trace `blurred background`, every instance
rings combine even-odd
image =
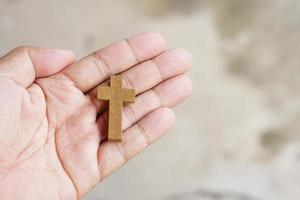
[[[183,47],[190,51],[194,60],[193,68],[190,74],[194,84],[194,95],[177,109],[177,123],[170,133],[95,188],[91,193],[86,196],[84,200],[246,200],[300,200],[300,92],[300,4],[300,0],[76,0],[54,0],[48,1],[26,0],[0,0],[0,56],[19,45],[28,45],[69,49],[75,52],[78,58],[92,51],[137,32],[156,31],[164,35],[170,47]]]

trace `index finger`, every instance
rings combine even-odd
[[[119,73],[135,65],[140,62],[147,60],[159,54],[165,50],[165,41],[163,37],[157,33],[149,32],[145,33],[139,34],[115,43],[101,49],[83,58],[77,62],[64,69],[61,73],[71,79],[81,91],[86,92],[91,89],[98,85],[102,82],[110,77],[111,75]]]

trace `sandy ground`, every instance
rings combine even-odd
[[[165,199],[184,200],[298,200],[300,196],[300,103],[299,99],[300,77],[299,59],[300,41],[300,1],[294,0],[206,0],[84,0],[54,0],[50,1],[20,0],[0,0],[0,56],[16,46],[28,45],[71,49],[79,57],[105,45],[137,32],[158,31],[165,36],[170,47],[182,47],[187,49],[193,54],[194,66],[190,73],[194,84],[194,95],[177,109],[177,123],[170,133],[94,189],[85,199],[90,200],[140,200]]]

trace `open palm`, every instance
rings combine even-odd
[[[166,132],[174,124],[174,114],[171,108],[188,97],[191,93],[191,81],[184,73],[188,71],[191,65],[191,57],[186,51],[179,49],[166,50],[164,39],[158,33],[143,33],[110,45],[87,56],[76,62],[72,53],[68,51],[27,47],[17,48],[0,59],[0,199],[78,199],[88,192],[98,183]],[[123,110],[122,132],[122,143],[107,142],[107,104],[96,99],[96,87],[100,84],[106,84],[109,77],[114,74],[121,74],[123,78],[123,86],[127,88],[135,88],[137,95],[135,103],[126,105]]]

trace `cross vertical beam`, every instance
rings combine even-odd
[[[109,102],[109,110],[108,131],[108,141],[119,142],[121,141],[122,115],[122,111],[123,103],[126,102],[134,102],[135,94],[135,90],[133,89],[126,89],[122,88],[122,77],[119,75],[115,76],[112,76],[110,80],[110,87],[106,87],[100,86],[98,88],[97,95],[97,99],[102,100],[108,100]]]

